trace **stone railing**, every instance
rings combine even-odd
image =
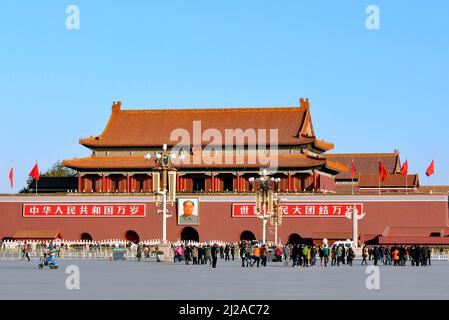
[[[61,249],[59,253],[55,258],[64,259],[111,259],[115,248],[111,248],[89,249],[90,250],[69,248],[70,249]],[[9,259],[14,260],[21,259],[23,253],[16,249],[0,249],[0,259]],[[135,259],[137,255],[137,249],[123,248],[125,252],[125,259]],[[31,250],[29,253],[30,259],[39,258],[42,254],[44,250],[42,249],[35,250]],[[151,251],[150,255],[150,259],[158,260],[155,253]],[[142,252],[142,260],[145,260],[144,254]]]

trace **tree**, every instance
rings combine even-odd
[[[51,168],[42,174],[43,177],[71,177],[76,175],[76,171],[73,170],[65,166],[59,161],[57,161],[57,162],[53,164]]]

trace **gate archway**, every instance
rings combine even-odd
[[[125,235],[125,239],[128,241],[130,241],[136,244],[140,242],[140,240],[139,236],[136,232],[132,230],[128,230]]]
[[[85,232],[86,233],[82,233],[81,236],[81,240],[84,241],[92,241],[93,239],[91,235],[89,233]]]
[[[197,231],[197,230],[192,227],[184,227],[181,232],[181,240],[184,241],[194,241],[199,242],[199,235]]]
[[[256,240],[256,238],[253,232],[249,231],[250,230],[246,230],[242,232],[240,236],[240,240],[242,241],[243,240],[251,241]]]
[[[288,243],[291,244],[301,244],[303,241],[302,237],[298,234],[297,233],[294,233],[290,234],[290,235],[288,239]]]

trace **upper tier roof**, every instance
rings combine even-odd
[[[301,99],[301,107],[246,108],[220,109],[181,109],[159,110],[122,110],[120,102],[114,103],[109,121],[102,134],[97,137],[92,137],[80,139],[80,143],[87,147],[145,147],[160,146],[164,144],[175,145],[181,141],[175,129],[181,129],[189,134],[190,138],[187,145],[194,145],[193,136],[193,121],[201,121],[201,134],[208,129],[214,129],[219,131],[225,145],[225,129],[239,129],[246,130],[252,128],[257,135],[258,129],[266,129],[266,136],[267,144],[270,144],[269,129],[278,129],[278,145],[298,145],[311,144],[317,151],[326,151],[333,148],[333,144],[322,141],[316,139],[311,119],[308,100]],[[200,143],[204,145],[211,145],[211,141],[205,139]],[[220,145],[220,141],[213,141]],[[245,144],[249,143],[245,139]]]

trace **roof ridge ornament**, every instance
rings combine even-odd
[[[117,112],[121,111],[121,101],[114,101],[112,106],[112,110],[113,112]]]
[[[309,106],[309,102],[308,98],[304,99],[305,98],[300,98],[300,106],[305,108],[309,108],[310,104]]]

